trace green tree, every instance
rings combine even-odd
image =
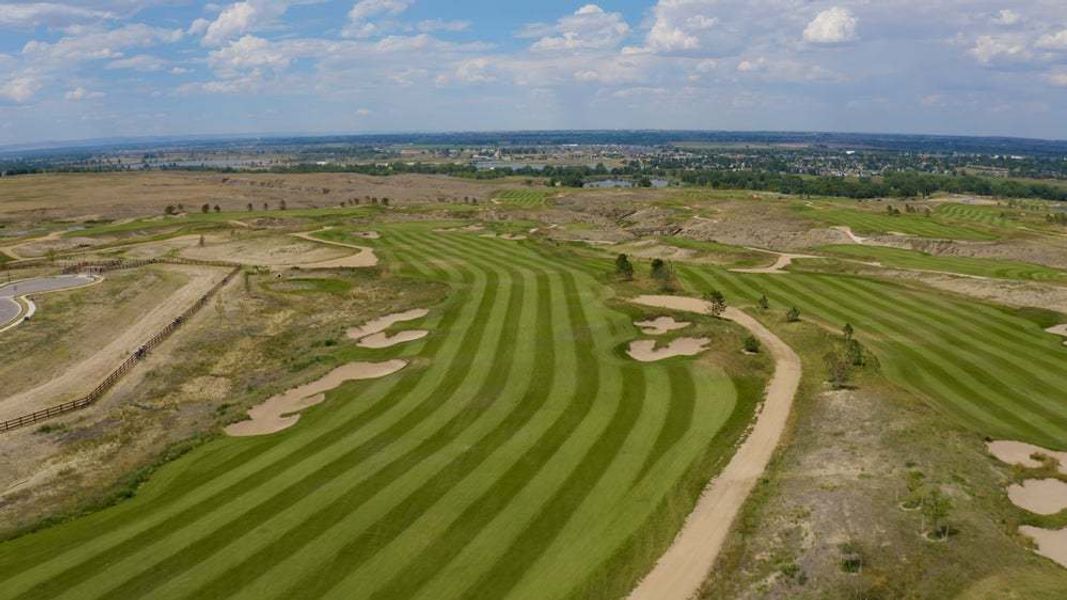
[[[651,265],[651,276],[658,281],[665,283],[671,279],[671,274],[669,265],[662,259],[657,258],[652,260]]]
[[[628,281],[633,279],[634,269],[632,264],[626,254],[620,253],[615,260],[616,274],[624,279]]]
[[[942,540],[949,536],[950,528],[946,522],[951,513],[952,505],[951,499],[937,488],[933,488],[923,499],[921,509],[925,528],[928,523],[930,536],[935,539]]]
[[[766,295],[762,294],[757,303],[759,308],[764,311],[769,310],[769,301]]]
[[[201,212],[205,214],[209,213],[209,212],[211,208],[209,204],[207,203],[206,203],[201,206]]]
[[[866,351],[860,342],[853,338],[846,341],[845,351],[846,357],[850,364],[855,367],[862,367],[866,365]]]
[[[727,304],[725,296],[722,292],[716,289],[713,289],[705,294],[705,299],[709,304],[709,311],[712,316],[716,317],[720,317],[727,308]]]
[[[758,339],[751,335],[750,335],[743,339],[743,345],[745,352],[753,354],[757,354],[760,350],[760,343]]]
[[[798,308],[794,306],[787,313],[786,318],[787,322],[791,323],[800,321],[800,312]]]
[[[842,333],[843,331],[843,336],[846,341],[852,341],[854,333],[854,329],[850,323],[846,323],[843,328]]]

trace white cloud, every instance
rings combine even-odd
[[[290,6],[296,4],[313,3],[320,0],[246,0],[229,5],[223,10],[214,21],[208,22],[204,19],[197,19],[189,27],[189,34],[204,33],[202,43],[207,46],[218,46],[244,35],[275,24],[280,17],[285,14]]]
[[[243,75],[253,74],[257,76],[261,76],[268,71],[274,72],[286,69],[293,60],[283,50],[275,47],[267,40],[250,35],[246,35],[222,48],[214,51],[209,56],[209,63],[215,72],[224,78],[237,78]]]
[[[1021,14],[1009,9],[1004,9],[999,11],[992,21],[996,24],[1006,26],[1010,26],[1018,24],[1022,19]]]
[[[414,0],[358,0],[348,14],[349,24],[343,31],[344,36],[354,38],[365,38],[383,34],[388,28],[371,20],[383,16],[396,16],[406,11],[413,4]]]
[[[153,72],[162,70],[170,63],[166,60],[152,55],[141,54],[127,58],[124,58],[111,61],[106,68],[110,70],[120,70],[124,69],[133,70],[141,72]]]
[[[983,65],[991,65],[997,63],[1007,63],[1027,61],[1033,56],[1024,40],[1016,36],[1002,36],[984,35],[977,38],[973,46],[968,52]]]
[[[660,0],[653,9],[653,22],[645,41],[646,48],[655,52],[672,52],[697,50],[707,46],[715,28],[721,21],[710,13],[715,8],[723,9],[713,0]]]
[[[28,101],[41,89],[42,85],[37,79],[22,76],[0,83],[0,97],[18,103],[24,103]]]
[[[65,94],[65,98],[70,101],[79,101],[91,99],[97,99],[105,97],[105,93],[97,91],[91,91],[87,90],[83,87],[79,86],[69,91]]]
[[[808,24],[803,33],[803,40],[813,44],[838,44],[857,40],[857,29],[858,21],[848,9],[837,6],[821,12]]]
[[[180,29],[175,30],[153,27],[143,24],[132,24],[110,30],[77,30],[74,35],[64,37],[54,43],[50,43],[33,40],[24,45],[22,52],[24,57],[38,61],[50,61],[68,63],[110,58],[114,59],[123,57],[123,49],[134,47],[147,47],[180,41],[184,34]]]
[[[43,26],[54,28],[64,27],[77,23],[81,23],[106,20],[114,18],[113,14],[109,12],[64,4],[45,2],[0,4],[0,28],[35,28]]]
[[[610,49],[618,46],[631,29],[619,13],[608,13],[595,4],[588,4],[578,9],[574,14],[562,17],[552,29],[552,33],[541,38],[532,45],[532,49],[536,51],[594,50]]]
[[[455,73],[455,78],[460,81],[468,83],[487,83],[496,81],[496,76],[492,73],[490,60],[486,58],[476,58],[461,62],[457,67]]]
[[[1058,32],[1047,34],[1040,37],[1036,43],[1036,47],[1047,50],[1067,51],[1067,28]]]

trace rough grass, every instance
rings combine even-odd
[[[629,314],[609,308],[603,277],[611,264],[582,262],[566,252],[469,235],[433,233],[426,225],[385,230],[379,248],[404,274],[451,286],[446,303],[422,324],[433,333],[425,340],[381,351],[343,347],[343,359],[409,358],[412,366],[393,378],[343,385],[289,431],[260,439],[217,439],[159,471],[133,500],[98,514],[0,545],[0,597],[167,598],[187,597],[518,598],[616,597],[647,570],[684,519],[699,492],[750,418],[762,385],[739,377],[737,388],[723,369],[683,358],[646,366],[621,358],[614,349],[637,335]],[[724,336],[738,337],[729,326],[707,323]]]
[[[917,251],[885,247],[850,245],[833,245],[819,248],[819,250],[833,255],[868,261],[877,261],[886,267],[895,268],[937,271],[992,278],[1021,280],[1062,281],[1067,278],[1067,274],[1060,270],[1024,262],[952,256],[937,256]]]

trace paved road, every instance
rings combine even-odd
[[[58,291],[80,287],[90,284],[95,280],[91,277],[86,275],[61,275],[63,276],[44,277],[14,282],[0,286],[0,328],[4,327],[17,318],[21,310],[19,304],[15,301],[15,297]]]

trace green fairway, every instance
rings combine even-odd
[[[974,301],[962,301],[943,295],[858,277],[824,274],[754,275],[732,273],[712,267],[678,267],[679,274],[696,290],[718,287],[735,303],[749,304],[765,293],[779,316],[795,305],[805,319],[815,320],[838,332],[846,322],[854,326],[861,340],[873,350],[889,380],[920,395],[945,413],[984,434],[998,438],[1027,441],[1050,448],[1067,450],[1067,352],[1061,338],[1042,332],[1051,314],[1034,320],[1025,317],[1035,312],[1011,311]]]
[[[546,205],[547,198],[554,192],[547,189],[514,189],[512,190],[505,190],[498,192],[494,195],[494,199],[502,203],[520,206],[526,208],[534,208]]]
[[[887,267],[948,272],[981,277],[1020,280],[1062,281],[1066,278],[1064,272],[1044,266],[1014,261],[985,259],[953,256],[936,256],[921,252],[896,248],[860,245],[833,245],[820,247],[819,250],[837,256],[868,261],[876,261]]]
[[[706,482],[722,465],[750,420],[763,386],[757,376],[730,377],[724,369],[682,358],[647,364],[626,359],[619,348],[639,335],[625,309],[612,309],[610,289],[602,282],[611,262],[580,259],[565,249],[458,233],[435,233],[431,223],[379,227],[375,248],[393,274],[447,283],[452,292],[420,325],[432,333],[424,340],[384,350],[366,350],[349,343],[339,347],[336,361],[408,359],[409,367],[381,380],[346,383],[286,432],[259,438],[219,438],[160,469],[134,498],[109,509],[0,544],[0,599],[253,598],[503,599],[620,598],[647,571],[678,530]],[[740,337],[728,324],[707,319],[706,327]],[[337,287],[331,280],[305,279],[311,287]],[[729,355],[743,359],[733,338]]]
[[[993,240],[997,238],[994,232],[975,224],[960,225],[941,221],[937,217],[906,213],[893,216],[884,213],[852,208],[841,208],[841,202],[833,203],[833,208],[813,208],[801,205],[793,206],[804,217],[838,226],[849,226],[857,235],[898,233],[923,237],[945,239],[976,240]]]

